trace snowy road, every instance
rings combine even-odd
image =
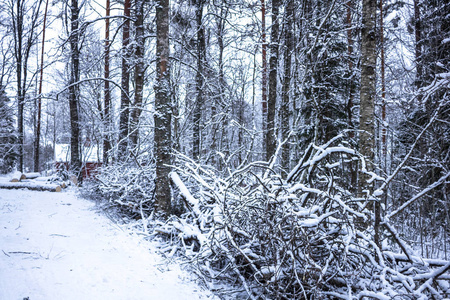
[[[93,203],[75,196],[73,192],[56,193],[19,190],[0,190],[0,300],[21,300],[27,296],[31,300],[75,299],[79,300],[114,299],[120,300],[155,299],[212,299],[211,293],[204,291],[191,280],[191,275],[184,271],[177,265],[168,265],[150,249],[151,244],[125,232],[107,218],[96,211]]]

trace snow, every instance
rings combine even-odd
[[[213,293],[203,290],[195,281],[193,275],[182,269],[178,263],[169,263],[156,253],[156,242],[145,241],[141,235],[129,233],[125,228],[114,223],[97,210],[93,202],[77,197],[74,191],[68,191],[61,193],[39,192],[26,190],[0,190],[0,299],[5,300],[22,299],[28,296],[30,300],[79,299],[214,299]]]

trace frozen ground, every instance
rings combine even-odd
[[[127,232],[97,211],[94,204],[87,200],[77,197],[73,191],[57,193],[22,190],[0,190],[0,300],[21,300],[27,297],[31,300],[75,299],[79,300],[114,299],[120,300],[157,299],[209,299],[214,298],[209,291],[205,291],[193,281],[193,276],[180,268],[178,264],[168,264],[155,252],[153,244]]]

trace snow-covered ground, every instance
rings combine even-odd
[[[76,196],[72,190],[60,193],[42,192],[23,190],[0,190],[0,300],[23,300],[28,296],[30,300],[75,299],[79,300],[102,299],[134,300],[141,299],[213,299],[212,293],[204,290],[194,282],[193,275],[181,269],[179,265],[167,262],[156,253],[155,245],[129,233],[97,211],[94,203]]]

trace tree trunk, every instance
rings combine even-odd
[[[267,104],[267,49],[266,32],[266,28],[265,17],[266,13],[265,0],[261,0],[261,13],[262,17],[261,24],[262,54],[262,102],[261,100],[262,108],[262,131],[264,135],[267,135],[267,121],[268,123],[267,115],[268,111]],[[266,155],[266,150],[265,148],[267,144],[263,143],[263,152],[262,150],[263,155]]]
[[[275,153],[276,146],[275,125],[275,115],[277,95],[277,68],[278,64],[279,30],[279,23],[278,21],[279,9],[281,2],[280,0],[272,0],[272,19],[271,38],[270,49],[269,72],[269,89],[267,115],[267,130],[265,138],[266,150],[266,160],[269,161]]]
[[[201,121],[204,98],[203,90],[204,86],[204,77],[203,70],[205,62],[205,38],[203,24],[203,8],[204,0],[197,0],[196,5],[196,12],[197,34],[197,61],[196,84],[196,100],[195,107],[193,115],[193,156],[194,160],[200,161],[201,149],[201,139],[202,127]]]
[[[380,27],[379,25],[380,31],[380,45],[381,51],[380,55],[381,63],[380,61],[381,67],[380,66],[381,76],[382,101],[381,114],[381,122],[382,120],[381,128],[382,126],[381,139],[382,157],[380,162],[385,166],[387,150],[386,139],[386,95],[385,72],[385,63],[384,40],[384,31],[383,0],[380,0]]]
[[[363,0],[362,13],[361,52],[361,79],[360,102],[360,126],[359,147],[360,153],[366,158],[366,168],[370,173],[373,169],[373,165],[375,145],[375,126],[374,128],[375,119],[376,77],[376,62],[377,58],[376,47],[376,0]],[[374,224],[375,234],[374,241],[380,247],[379,233],[380,225],[380,219],[381,211],[379,202],[375,200],[373,210],[375,218]],[[367,191],[370,193],[373,189],[373,183],[368,183],[369,175],[362,173],[359,180],[358,189],[360,197],[364,197],[369,196],[362,191]]]
[[[125,19],[122,31],[122,72],[121,85],[122,89],[121,94],[121,102],[119,128],[119,159],[126,160],[128,156],[129,144],[128,145],[129,135],[130,104],[129,91],[130,72],[129,67],[129,55],[130,21],[130,14],[131,0],[125,0],[124,5],[124,15]]]
[[[359,146],[361,154],[368,160],[367,165],[367,170],[371,171],[374,157],[375,141],[375,132],[374,128],[375,118],[374,108],[376,93],[376,58],[377,60],[376,45],[375,21],[376,15],[376,0],[364,0],[363,5],[361,43],[362,43],[361,52],[361,79],[360,102],[360,133]],[[366,185],[365,178],[361,178],[360,182],[360,186]]]
[[[293,35],[294,9],[294,0],[288,0],[286,7],[286,15],[284,24],[285,32],[285,42],[284,65],[283,95],[281,107],[281,131],[282,141],[286,141],[288,138],[290,130],[290,119],[289,121],[290,113],[289,111],[290,99],[291,71],[291,61],[293,49]],[[288,172],[290,161],[290,152],[289,143],[286,143],[282,149],[282,158],[281,163],[284,169]]]
[[[415,84],[417,89],[418,89],[422,86],[423,72],[421,58],[422,54],[421,39],[421,28],[420,13],[419,0],[414,0],[414,14],[415,22],[414,21],[415,28],[415,51],[416,69],[416,73]]]
[[[71,0],[71,32],[69,37],[71,54],[71,65],[70,67],[71,71],[69,85],[69,100],[70,114],[71,136],[71,161],[70,163],[72,172],[77,173],[80,180],[82,179],[81,172],[81,158],[79,141],[80,137],[79,110],[79,88],[78,83],[80,74],[79,65],[79,57],[80,53],[79,48],[79,9],[77,0]]]
[[[349,89],[348,94],[348,101],[346,107],[348,128],[353,131],[350,131],[349,136],[352,140],[354,138],[354,134],[353,113],[353,104],[355,92],[355,84],[352,82],[355,77],[355,73],[353,61],[353,46],[352,13],[352,1],[348,1],[346,5],[347,5],[346,21],[347,31],[347,44],[348,66],[348,77],[350,81],[348,85]],[[351,179],[350,177],[352,187],[357,187],[357,165],[355,161],[351,161],[349,164]]]
[[[144,77],[145,72],[144,55],[145,50],[144,47],[145,43],[144,36],[144,1],[140,0],[135,0],[135,44],[136,46],[134,56],[135,61],[134,78],[135,86],[134,105],[131,117],[131,137],[132,151],[134,151],[136,155],[140,152],[138,150],[139,134],[139,121],[142,110],[143,99]]]
[[[156,7],[157,42],[156,49],[157,64],[156,69],[155,102],[155,111],[154,118],[155,126],[154,141],[156,164],[156,175],[155,182],[156,188],[155,192],[156,202],[156,209],[159,214],[163,216],[169,215],[171,211],[171,191],[169,175],[172,160],[171,155],[172,136],[171,127],[171,117],[172,113],[171,106],[170,87],[169,82],[170,78],[169,67],[169,0],[158,0]]]
[[[34,170],[35,172],[39,172],[40,151],[40,147],[41,115],[41,98],[42,90],[43,76],[44,56],[45,36],[46,28],[46,24],[48,5],[48,0],[46,2],[44,15],[43,30],[42,34],[41,53],[40,77],[39,84],[38,106],[37,111],[37,122],[35,142],[35,147]]]
[[[13,22],[14,40],[14,45],[16,64],[17,88],[18,114],[17,127],[18,125],[18,138],[19,165],[18,167],[20,172],[23,172],[24,166],[23,158],[24,154],[23,152],[24,136],[23,120],[24,106],[24,96],[22,89],[22,78],[23,56],[23,8],[22,10],[23,1],[17,0],[16,5],[16,13],[14,13],[14,9],[15,8],[11,7],[11,13]]]
[[[110,43],[109,39],[110,27],[110,19],[109,21],[110,13],[110,0],[106,0],[106,8],[105,31],[105,55],[104,76],[106,80],[104,82],[104,94],[103,131],[103,165],[107,165],[109,162],[109,152],[111,148],[110,138],[111,120],[110,114],[111,108],[111,97],[110,84],[108,80],[110,76]]]

